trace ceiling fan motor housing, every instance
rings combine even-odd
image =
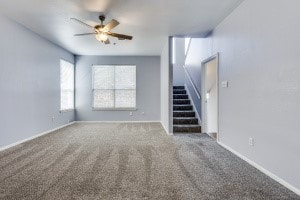
[[[99,18],[101,22],[105,21],[105,16],[104,15],[100,15]]]

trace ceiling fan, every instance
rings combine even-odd
[[[101,24],[94,27],[80,20],[75,18],[72,18],[70,19],[81,24],[89,28],[93,29],[94,32],[90,33],[76,34],[73,36],[80,36],[95,35],[96,39],[99,41],[104,43],[105,44],[110,44],[110,41],[108,37],[109,36],[118,38],[120,40],[132,40],[133,37],[131,36],[115,33],[111,32],[112,29],[119,25],[119,22],[113,18],[108,24],[104,25],[105,17],[106,16],[102,15],[98,17],[100,18]]]

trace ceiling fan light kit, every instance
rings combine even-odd
[[[108,40],[108,36],[106,34],[102,33],[97,33],[99,34],[95,34],[97,35],[95,36],[97,40],[101,42],[106,42],[104,41]]]
[[[73,20],[85,26],[94,30],[94,33],[90,33],[76,34],[73,36],[78,36],[95,35],[95,38],[99,41],[105,44],[110,44],[109,36],[118,38],[120,40],[132,40],[133,37],[131,36],[121,34],[110,32],[112,29],[119,25],[119,22],[113,18],[108,24],[104,25],[105,17],[106,16],[102,15],[98,17],[100,18],[101,24],[94,27],[82,21],[75,18],[71,18],[71,20]]]

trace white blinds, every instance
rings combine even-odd
[[[93,67],[93,108],[98,109],[129,109],[136,108],[136,66],[126,66],[128,65],[120,66],[114,66],[98,65]]]
[[[61,96],[61,111],[71,110],[74,109],[74,65],[71,63],[61,60],[60,63],[60,76]]]

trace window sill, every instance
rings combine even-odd
[[[61,110],[58,112],[63,113],[72,112],[76,109],[69,109],[65,110]]]

